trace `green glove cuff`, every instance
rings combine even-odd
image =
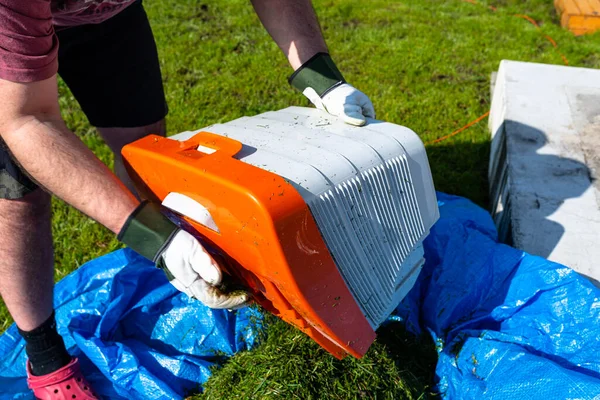
[[[307,87],[314,89],[321,98],[334,88],[346,82],[343,76],[334,63],[329,54],[325,53],[318,53],[307,61],[288,78],[289,83],[302,93]]]
[[[119,233],[117,239],[141,255],[154,262],[161,268],[163,263],[160,256],[165,248],[171,241],[174,236],[179,230],[178,226],[172,222],[162,214],[158,205],[143,201],[130,216]]]

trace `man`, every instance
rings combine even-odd
[[[50,218],[50,192],[113,231],[121,241],[163,268],[178,289],[214,308],[237,308],[249,301],[247,294],[228,295],[217,289],[221,279],[220,268],[195,239],[162,216],[156,205],[138,201],[132,193],[132,184],[124,169],[120,153],[123,146],[150,133],[165,135],[164,118],[167,112],[155,43],[141,0],[0,0],[0,220],[0,293],[26,342],[28,382],[37,398],[96,398],[80,373],[77,360],[71,358],[56,330],[52,306],[53,276],[53,257]],[[305,94],[316,106],[354,125],[363,125],[366,117],[374,117],[373,106],[367,97],[345,81],[329,56],[310,0],[252,0],[253,5],[264,26],[287,57],[294,70],[289,82]],[[65,125],[60,116],[57,89],[57,72],[63,78],[81,105],[91,124],[95,126],[115,155],[115,176]]]

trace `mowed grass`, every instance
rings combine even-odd
[[[551,0],[502,0],[485,3],[499,7],[498,12],[459,0],[315,0],[315,6],[333,57],[348,81],[368,94],[374,102],[378,118],[411,127],[426,143],[452,132],[490,109],[489,77],[502,59],[562,64],[561,52],[572,66],[600,68],[600,35],[577,37],[560,28]],[[145,2],[158,44],[169,108],[168,129],[170,134],[293,105],[308,105],[307,100],[290,88],[285,79],[291,72],[284,57],[262,28],[247,0],[154,0]],[[215,372],[204,393],[192,398],[287,399],[422,399],[434,396],[436,354],[434,345],[426,337],[414,338],[396,323],[381,329],[378,340],[363,359],[335,360],[298,331],[273,318],[268,318],[269,324],[262,345],[255,350],[236,355]],[[468,130],[445,141],[427,146],[437,190],[468,197],[486,208],[488,202],[486,177],[489,152],[489,135],[486,122],[482,122]],[[119,244],[107,230],[57,200],[54,204],[53,228],[55,237],[56,280],[60,279],[87,261],[118,248]],[[61,106],[66,123],[109,165],[112,157],[84,116],[67,88],[61,85]],[[4,305],[0,309],[0,331],[5,330],[12,321]],[[542,24],[540,29],[513,14],[527,14]],[[549,35],[559,44],[556,50],[543,35]]]

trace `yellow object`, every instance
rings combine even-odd
[[[600,0],[555,0],[554,4],[561,18],[561,26],[567,28],[576,35],[580,35],[594,32],[600,29]]]

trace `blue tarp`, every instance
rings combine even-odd
[[[509,400],[600,399],[600,289],[569,268],[497,243],[497,234],[489,214],[466,199],[437,193],[441,216],[425,243],[426,263],[416,285],[398,308],[398,313],[413,333],[429,332],[437,346],[439,359],[436,368],[439,390],[447,399],[505,399]]]
[[[410,331],[431,334],[438,348],[439,360],[436,369],[439,391],[448,399],[591,399],[600,396],[600,293],[592,284],[568,268],[497,243],[496,233],[490,215],[467,200],[438,193],[441,216],[425,243],[426,263],[415,287],[397,309],[398,318],[405,321]],[[209,367],[219,360],[255,344],[261,321],[259,313],[249,308],[234,313],[211,310],[175,291],[161,272],[128,250],[122,250],[89,262],[57,284],[55,296],[59,329],[72,353],[81,358],[84,372],[102,395],[112,399],[132,399],[181,398],[187,391],[197,389],[210,375]],[[23,343],[13,325],[0,340],[0,398],[33,398],[26,388]]]
[[[98,393],[108,399],[182,399],[187,392],[198,391],[200,385],[208,379],[212,365],[239,351],[253,346],[262,322],[261,314],[252,307],[237,311],[213,310],[177,291],[167,280],[163,272],[148,261],[127,249],[118,251],[91,261],[60,281],[55,288],[55,302],[57,324],[71,354],[79,357],[84,374]],[[13,324],[0,338],[0,399],[34,399],[26,385],[24,344]]]

